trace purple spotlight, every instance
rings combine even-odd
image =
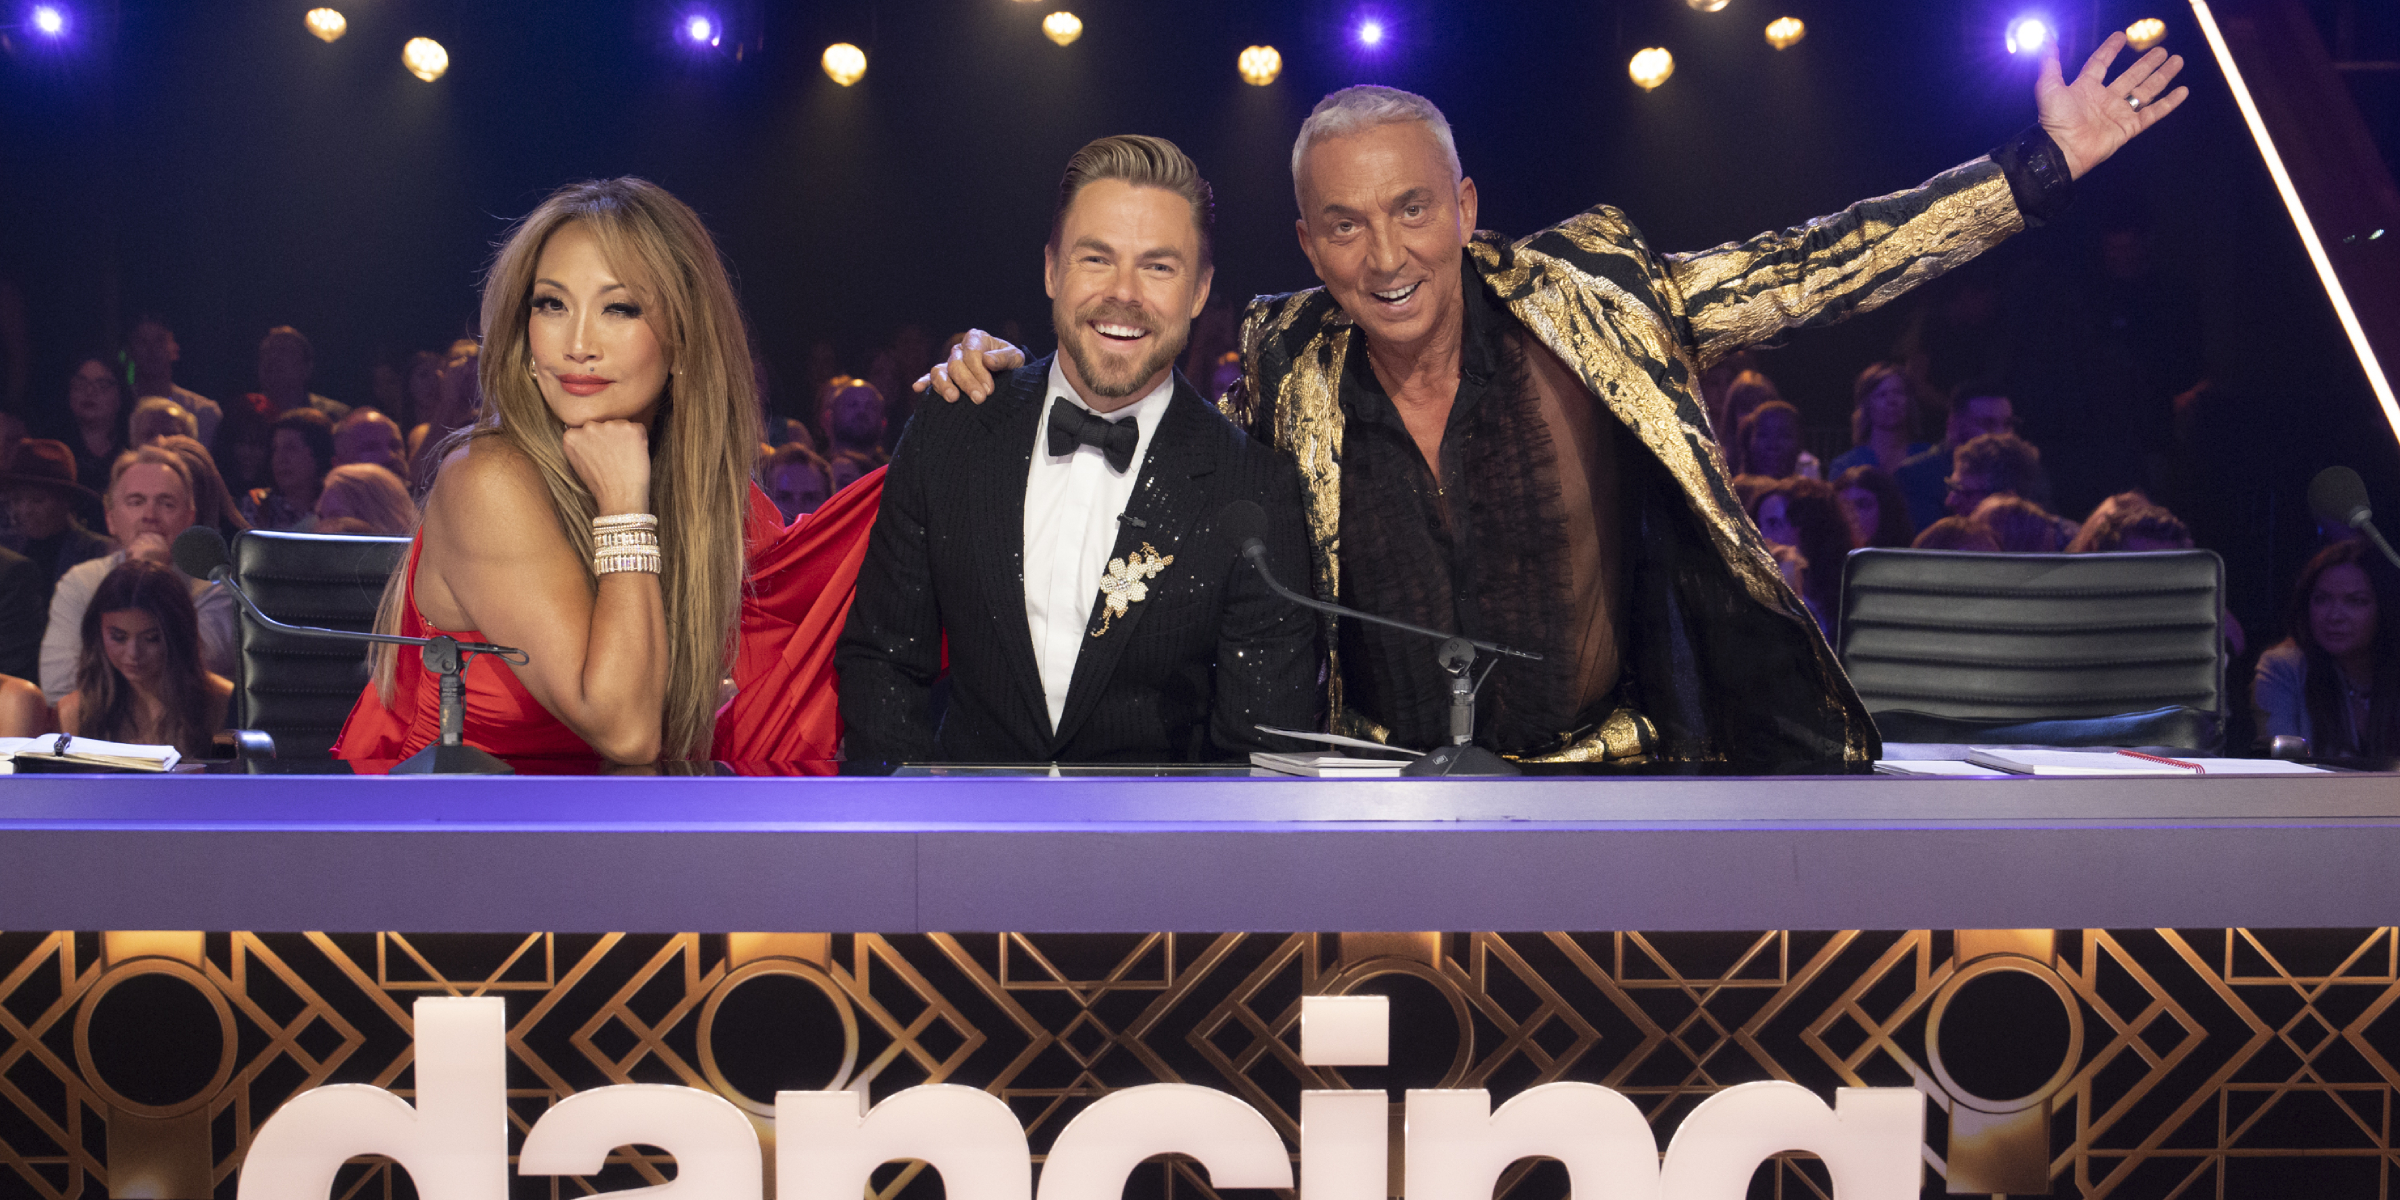
[[[55,38],[61,36],[67,31],[68,19],[65,10],[55,5],[41,4],[32,8],[30,16],[34,29],[44,35]]]
[[[718,45],[723,29],[714,17],[706,13],[692,13],[684,19],[682,33],[694,45]]]
[[[1374,18],[1367,18],[1358,25],[1356,35],[1360,43],[1370,48],[1379,47],[1386,35],[1386,30],[1382,22]]]
[[[2036,54],[2055,39],[2055,35],[2049,24],[2041,16],[2027,15],[2012,21],[2007,28],[2004,44],[2009,53],[2023,55]]]

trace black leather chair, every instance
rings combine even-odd
[[[409,538],[249,531],[235,538],[230,551],[237,581],[265,614],[283,622],[359,632],[371,631],[387,578],[405,560]],[[236,725],[269,732],[282,759],[325,758],[369,676],[365,644],[282,633],[262,626],[245,614],[241,623],[242,677],[238,684]]]
[[[1874,549],[1855,552],[1846,560],[1836,649],[1886,741],[2153,746],[2212,752],[2222,745],[2227,700],[2219,620],[2224,566],[2215,553],[2201,550],[2118,554],[1996,554]]]

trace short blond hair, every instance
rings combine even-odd
[[[160,466],[170,471],[185,486],[187,503],[193,498],[191,473],[183,458],[172,451],[156,445],[149,445],[121,452],[112,463],[108,487],[104,497],[105,502],[113,507],[115,488],[124,475],[134,466],[145,464]]]
[[[1089,142],[1071,157],[1060,184],[1047,246],[1054,251],[1059,247],[1065,215],[1076,197],[1090,184],[1104,180],[1119,180],[1134,186],[1162,188],[1181,197],[1191,205],[1198,236],[1201,270],[1212,264],[1213,220],[1213,190],[1192,161],[1172,141],[1148,135],[1116,135]]]

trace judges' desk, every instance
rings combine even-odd
[[[1934,780],[1851,777],[1327,781],[1236,777],[1017,777],[412,779],[20,776],[0,781],[0,928],[0,951],[0,1196],[226,1196],[257,1126],[298,1090],[336,1081],[407,1087],[415,999],[497,995],[508,1005],[512,1139],[562,1095],[618,1081],[689,1084],[733,1100],[770,1140],[777,1089],[851,1088],[875,1100],[928,1081],[983,1087],[1011,1105],[1039,1157],[1067,1119],[1110,1090],[1169,1080],[1223,1089],[1254,1106],[1296,1147],[1303,1088],[1485,1088],[1499,1099],[1554,1080],[1600,1083],[1628,1096],[1664,1138],[1701,1100],[1739,1082],[1918,1088],[1927,1098],[1925,1189],[2097,1196],[2391,1195],[2400,1045],[2400,777]],[[1389,1067],[1310,1067],[1298,1053],[1302,996],[1390,996]],[[627,1146],[588,1181],[518,1180],[519,1195],[568,1195],[665,1179],[664,1154]],[[1138,1173],[1132,1195],[1212,1196],[1198,1165],[1167,1159]],[[1821,1195],[1822,1166],[1790,1156],[1761,1168],[1752,1195]],[[1558,1164],[1527,1160],[1501,1177],[1501,1195],[1547,1200],[1566,1191]],[[342,1177],[360,1195],[406,1194],[403,1174],[363,1161]],[[895,1165],[875,1177],[881,1195],[930,1195],[931,1175]]]

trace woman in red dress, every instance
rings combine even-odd
[[[880,492],[880,473],[788,527],[749,479],[761,426],[745,327],[723,261],[696,215],[662,188],[631,178],[568,185],[516,225],[489,271],[483,299],[482,408],[474,425],[450,437],[405,566],[386,589],[379,630],[492,642],[526,651],[521,667],[480,656],[465,671],[465,741],[505,758],[602,759],[617,763],[709,757],[771,761],[832,757],[838,747],[830,659]],[[337,740],[335,754],[370,770],[412,755],[438,736],[438,686],[411,649],[379,646],[374,675]]]

